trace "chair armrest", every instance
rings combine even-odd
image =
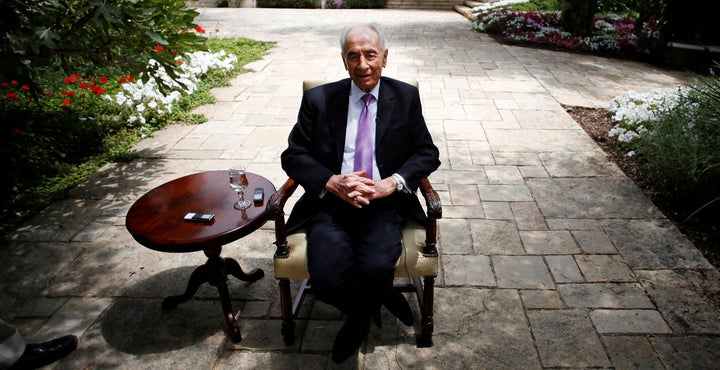
[[[290,178],[273,194],[269,197],[267,205],[267,212],[268,218],[274,220],[275,224],[276,250],[275,256],[281,258],[287,257],[290,251],[287,245],[287,234],[284,215],[284,207],[288,199],[294,192],[297,188],[298,184],[294,180]]]
[[[288,198],[293,194],[296,189],[298,185],[292,178],[289,178],[276,192],[272,194],[268,200],[267,207],[267,213],[269,218],[275,218],[279,216],[284,216],[283,209]]]
[[[440,198],[427,178],[424,178],[420,184],[420,191],[426,202],[428,218],[426,228],[426,235],[425,246],[423,249],[423,254],[428,255],[437,255],[437,220],[442,217],[442,210]]]
[[[426,202],[427,210],[427,217],[431,219],[438,219],[442,218],[442,211],[441,202],[439,196],[432,186],[429,180],[426,178],[421,181],[419,189]]]

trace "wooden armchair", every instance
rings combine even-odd
[[[396,265],[395,278],[410,278],[410,283],[399,284],[396,279],[395,288],[403,292],[416,292],[421,314],[421,332],[416,341],[418,347],[432,347],[434,283],[438,268],[437,231],[437,221],[442,215],[441,203],[438,195],[432,187],[428,179],[423,179],[420,186],[420,191],[425,200],[428,220],[427,228],[411,220],[403,229],[403,250]],[[295,318],[306,294],[311,292],[311,285],[307,268],[306,249],[306,235],[302,232],[287,235],[286,231],[284,207],[286,202],[296,189],[298,185],[293,179],[289,179],[268,199],[267,214],[275,223],[276,251],[274,257],[275,278],[279,280],[282,316],[282,326],[281,333],[286,344],[291,345],[295,339]],[[291,297],[290,286],[290,279],[300,279],[302,283],[294,301]]]

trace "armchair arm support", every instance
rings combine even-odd
[[[420,191],[426,202],[427,210],[428,223],[426,227],[426,237],[425,246],[423,249],[423,253],[427,255],[437,255],[437,220],[442,217],[442,210],[440,198],[427,178],[424,178],[420,184]]]
[[[421,180],[420,187],[420,191],[426,202],[427,210],[427,214],[428,218],[433,219],[438,219],[442,218],[442,211],[441,202],[439,196],[432,186],[427,178]]]
[[[284,215],[284,207],[287,200],[294,192],[297,188],[298,184],[294,180],[290,178],[268,199],[267,208],[267,212],[268,218],[273,219],[275,223],[276,251],[275,256],[280,258],[287,257],[290,251],[287,245],[285,220]]]

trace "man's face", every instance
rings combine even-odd
[[[343,59],[346,69],[349,73],[350,77],[361,90],[368,92],[372,90],[378,83],[387,60],[387,49],[382,53],[379,37],[375,31],[366,27],[359,27],[348,32],[346,39],[343,55]]]

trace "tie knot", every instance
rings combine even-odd
[[[363,95],[361,99],[362,99],[365,105],[368,106],[372,100],[374,98],[372,94],[366,93],[368,94]]]

